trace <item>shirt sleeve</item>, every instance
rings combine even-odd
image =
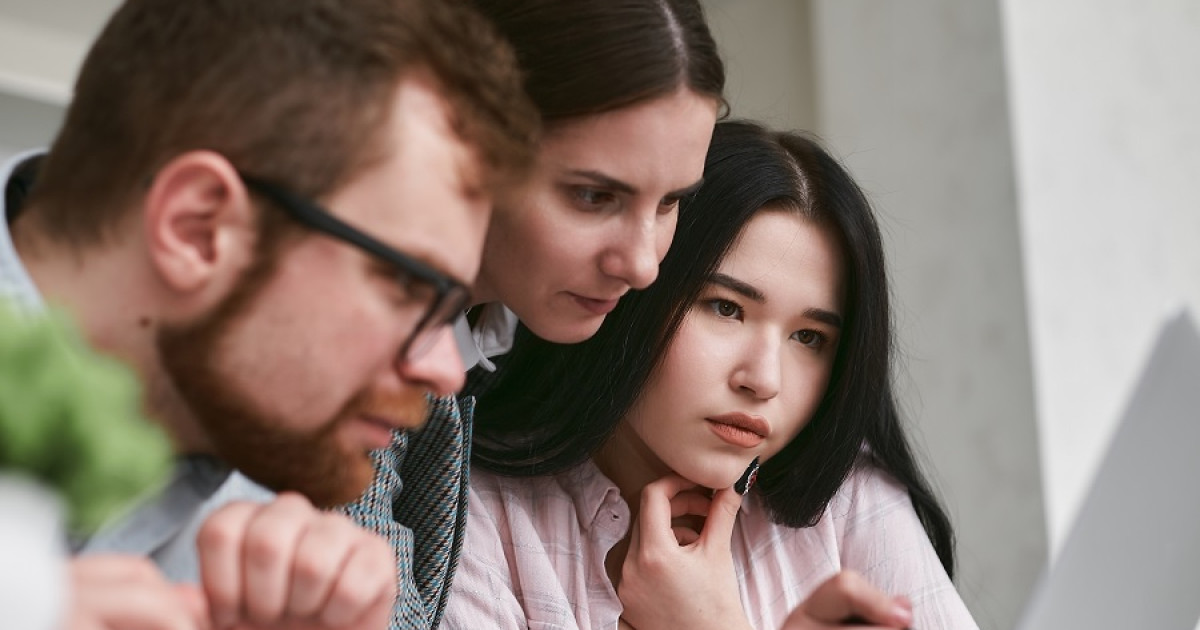
[[[871,583],[885,592],[908,597],[912,603],[914,615],[913,627],[922,630],[977,630],[977,625],[945,571],[919,520],[906,490],[883,472],[869,467],[852,474],[844,486],[845,491],[831,504],[841,528],[841,552],[843,568],[859,572]]]
[[[493,493],[481,494],[472,487],[469,494],[467,526],[463,549],[452,585],[447,607],[439,628],[447,630],[477,630],[484,627],[500,630],[525,630],[528,626],[523,608],[515,593],[512,571],[502,543],[512,537],[505,526],[494,517],[496,513],[488,503],[499,496]]]

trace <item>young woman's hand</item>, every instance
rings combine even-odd
[[[911,605],[904,597],[891,597],[881,592],[856,573],[843,570],[826,581],[789,615],[781,630],[816,630],[851,626],[857,628],[900,629],[907,628],[912,619]]]
[[[733,528],[743,498],[731,489],[719,490],[710,498],[701,493],[696,485],[678,476],[668,476],[647,485],[641,495],[639,516],[634,524],[617,592],[624,607],[622,618],[627,625],[640,630],[676,628],[733,630],[750,627],[741,605],[730,545]],[[673,519],[686,516],[701,516],[705,518],[702,530],[673,525]]]

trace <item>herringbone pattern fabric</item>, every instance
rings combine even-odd
[[[391,447],[374,452],[376,479],[359,500],[342,508],[356,523],[390,540],[396,554],[398,595],[390,630],[431,630],[437,627],[443,612],[465,533],[470,431],[470,422],[474,407],[474,398],[457,399],[449,396],[432,400],[430,417],[425,427],[416,432],[396,432]]]

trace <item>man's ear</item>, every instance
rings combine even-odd
[[[226,285],[231,286],[240,271],[252,258],[255,226],[254,211],[245,187],[235,168],[221,155],[207,151],[192,151],[174,157],[157,172],[144,199],[143,218],[148,254],[160,278],[171,290],[183,293],[223,293]]]

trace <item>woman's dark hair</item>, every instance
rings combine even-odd
[[[722,102],[726,74],[698,0],[469,0],[472,5],[489,18],[514,47],[525,78],[525,87],[547,124],[584,115],[600,113],[672,93],[682,87]]]
[[[522,327],[492,386],[482,396],[476,412],[474,454],[476,464],[504,475],[536,475],[557,472],[584,462],[598,450],[634,403],[684,317],[750,219],[765,208],[792,211],[833,231],[839,239],[846,285],[842,330],[828,388],[814,415],[797,437],[762,466],[756,487],[776,522],[795,527],[813,526],[856,465],[875,465],[904,485],[942,563],[952,577],[954,567],[952,526],[915,462],[898,413],[891,384],[892,331],[882,240],[868,200],[845,169],[814,140],[799,134],[773,132],[748,121],[718,123],[707,158],[702,189],[682,204],[675,238],[653,286],[626,295],[591,339],[575,345],[560,345],[541,340]]]

